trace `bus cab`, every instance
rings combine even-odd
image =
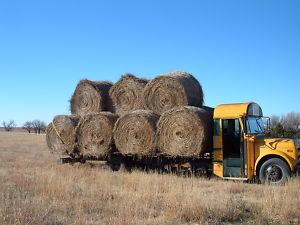
[[[214,111],[214,124],[213,147],[213,171],[215,175],[224,179],[253,180],[256,176],[262,183],[283,184],[288,179],[292,172],[296,172],[298,160],[298,151],[296,141],[292,139],[282,138],[271,138],[266,135],[269,125],[269,118],[263,117],[262,109],[259,105],[253,102],[248,103],[234,104],[225,104],[217,106]]]

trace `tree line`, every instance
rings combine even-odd
[[[300,138],[300,113],[291,112],[281,116],[273,115],[270,120],[271,130],[270,136],[274,137],[295,138]]]
[[[33,132],[37,134],[39,134],[45,132],[47,126],[45,122],[37,119],[32,121],[27,121],[23,124],[22,129],[25,129],[28,133],[32,133]],[[9,120],[11,121],[3,121],[2,124],[4,129],[8,132],[16,128],[16,124],[14,120]]]

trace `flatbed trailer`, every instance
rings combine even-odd
[[[201,176],[205,176],[209,177],[212,175],[213,171],[212,163],[213,159],[213,153],[207,153],[201,154],[199,158],[185,157],[173,157],[166,155],[145,156],[143,157],[135,155],[123,155],[119,153],[114,153],[104,157],[67,157],[59,158],[57,161],[58,164],[74,163],[97,162],[101,161],[105,163],[112,171],[116,171],[125,170],[130,171],[134,168],[140,169],[148,171],[154,171],[172,173]]]

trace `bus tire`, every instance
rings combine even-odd
[[[263,163],[259,171],[259,179],[263,184],[278,185],[282,185],[286,183],[289,178],[291,174],[290,170],[288,166],[282,159],[276,158],[271,158]]]

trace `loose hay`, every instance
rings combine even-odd
[[[185,106],[181,107],[175,108],[164,113],[160,118],[157,125],[157,135],[158,147],[159,151],[163,154],[168,155],[175,157],[179,156],[184,157],[192,157],[196,158],[200,156],[201,153],[208,152],[210,149],[213,125],[213,114],[211,110],[208,110],[191,106]]]
[[[125,155],[129,154],[141,156],[152,155],[156,153],[156,142],[155,138],[156,130],[156,124],[159,118],[158,116],[151,111],[147,110],[136,110],[135,112],[129,113],[118,119],[114,129],[114,138],[117,149],[123,154]]]
[[[78,84],[72,97],[70,101],[71,111],[72,114],[83,116],[90,113],[97,113],[103,111],[113,111],[113,105],[110,98],[108,93],[113,84],[111,82],[99,81],[95,82],[88,80],[81,80]]]
[[[172,108],[179,106],[183,106],[187,105],[200,107],[203,103],[203,95],[202,88],[198,81],[191,75],[185,72],[177,71],[158,76],[150,81],[146,86],[144,90],[144,99],[146,107],[158,114],[161,114],[166,111]]]
[[[114,150],[113,143],[113,128],[115,123],[118,118],[118,115],[108,112],[101,112],[96,114],[89,114],[82,118],[76,130],[77,140],[78,141],[77,146],[79,151],[82,156],[87,157],[102,157],[106,156]]]
[[[49,150],[53,153],[59,155],[67,155],[65,154],[71,155],[75,154],[74,150],[75,142],[75,129],[79,121],[79,117],[73,116],[59,115],[54,117],[53,121],[49,124],[46,130],[46,139]]]
[[[132,111],[140,109],[144,109],[143,92],[144,88],[146,85],[148,81],[145,79],[140,79],[131,74],[127,74],[123,76],[122,76],[120,80],[114,84],[110,90],[109,89],[109,94],[115,107],[116,113],[119,115],[123,115]]]

